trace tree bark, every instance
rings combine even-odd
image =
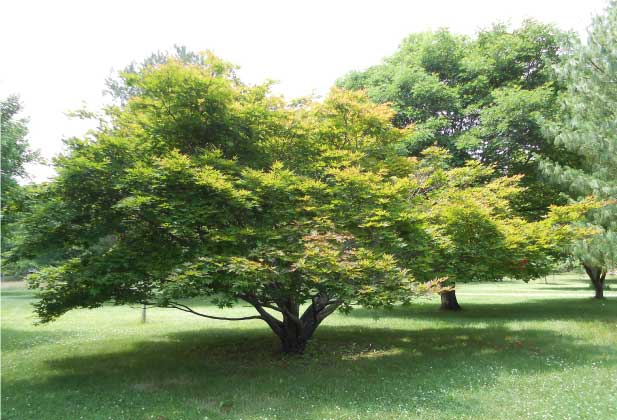
[[[455,311],[459,311],[462,309],[457,300],[456,296],[456,292],[452,284],[452,290],[446,291],[440,293],[441,299],[441,305],[440,309],[443,310]]]
[[[287,300],[287,301],[279,303],[283,316],[283,328],[282,333],[279,337],[281,341],[281,348],[283,353],[292,354],[302,354],[305,350],[308,339],[305,335],[305,327],[300,318],[299,311],[299,305],[291,300]]]
[[[594,288],[595,292],[595,299],[604,299],[604,284],[607,271],[605,267],[595,267],[585,263],[582,264],[589,277]]]
[[[299,304],[290,299],[283,301],[277,302],[276,307],[269,307],[276,310],[282,314],[283,319],[282,321],[269,314],[255,298],[249,297],[242,297],[254,306],[260,314],[262,318],[270,327],[280,340],[282,352],[288,354],[302,354],[305,350],[307,344],[317,328],[324,319],[335,311],[340,306],[342,302],[335,300],[331,300],[324,296],[314,296],[311,304],[301,316],[299,314]]]

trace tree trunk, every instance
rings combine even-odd
[[[311,304],[304,313],[300,317],[300,305],[290,299],[277,302],[275,307],[263,303],[254,295],[243,295],[242,298],[255,307],[260,316],[268,325],[281,341],[281,349],[283,353],[292,354],[302,354],[304,351],[309,340],[319,325],[326,317],[330,315],[340,306],[342,302],[336,299],[332,299],[325,295],[320,295],[314,296]],[[265,310],[264,306],[281,313],[283,317],[282,321],[277,318]]]
[[[304,326],[300,319],[299,312],[299,305],[289,299],[288,301],[280,303],[278,306],[282,309],[283,319],[283,325],[282,332],[279,336],[282,352],[289,354],[302,354],[305,350],[308,339],[305,334]]]
[[[291,334],[283,337],[279,337],[281,341],[281,351],[286,354],[302,354],[305,350],[308,340],[304,339],[304,337],[300,335],[301,336]]]
[[[458,311],[462,309],[457,300],[456,296],[456,292],[452,284],[452,290],[446,291],[440,293],[441,299],[441,310]]]
[[[299,317],[299,305],[290,299],[288,300],[277,302],[276,308],[267,306],[278,311],[283,315],[283,320],[281,321],[264,310],[263,305],[254,296],[244,296],[243,299],[252,304],[260,314],[262,318],[279,338],[281,342],[281,349],[283,353],[290,354],[302,354],[304,351],[308,342],[321,322],[341,305],[342,301],[329,299],[327,296],[322,296],[318,295],[313,297],[312,303],[303,314]]]
[[[604,298],[604,284],[607,270],[603,267],[594,267],[585,263],[582,263],[591,281],[595,291],[595,298],[600,299]]]

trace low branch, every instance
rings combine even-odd
[[[231,321],[239,321],[244,320],[259,319],[263,320],[264,318],[258,315],[253,316],[233,318],[227,317],[221,317],[204,314],[196,311],[185,305],[175,302],[171,302],[165,307],[169,308],[173,308],[189,313],[209,319]]]
[[[260,301],[253,295],[254,296],[243,294],[239,294],[238,297],[248,302],[252,305],[255,303],[262,307],[266,308],[271,309],[278,312],[282,312],[283,311],[279,308],[273,305],[267,304]]]
[[[282,306],[282,310],[283,314],[287,316],[297,325],[301,328],[302,328],[303,324],[300,318],[287,309],[285,306]]]
[[[249,295],[242,295],[241,298],[252,305],[258,312],[261,316],[259,317],[266,322],[277,336],[282,337],[284,332],[283,331],[283,323],[275,317],[266,311],[256,298]]]
[[[335,302],[325,307],[320,311],[317,313],[317,317],[318,321],[322,321],[328,316],[332,314],[343,302],[341,301],[335,301]]]
[[[605,73],[604,69],[603,69],[596,64],[593,60],[589,59],[589,62],[595,69],[603,74],[605,74]]]

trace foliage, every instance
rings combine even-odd
[[[2,148],[1,153],[1,180],[4,192],[7,192],[16,185],[18,178],[23,178],[27,176],[26,167],[28,163],[39,161],[39,153],[31,150],[27,140],[28,129],[27,128],[27,119],[17,117],[22,109],[18,96],[10,96],[0,102],[0,127],[1,131],[0,136]]]
[[[23,204],[27,197],[27,190],[18,184],[18,180],[27,178],[26,167],[28,163],[40,162],[39,152],[31,150],[27,138],[28,131],[26,118],[17,118],[22,108],[18,96],[10,96],[0,102],[0,121],[1,161],[0,165],[1,173],[1,213],[0,217],[1,223],[1,247],[4,256],[11,249],[15,234],[18,216],[23,210]],[[6,266],[3,273],[7,273]]]
[[[394,179],[379,169],[375,156],[404,133],[391,126],[386,108],[337,91],[323,104],[313,104],[298,110],[267,94],[268,85],[251,87],[238,82],[229,65],[208,54],[202,64],[187,64],[174,59],[123,75],[126,84],[137,92],[124,106],[108,108],[109,123],[89,138],[68,141],[69,154],[56,159],[58,178],[41,193],[41,202],[24,221],[28,232],[21,248],[23,257],[40,255],[50,249],[64,249],[59,260],[31,277],[33,285],[43,290],[37,311],[43,321],[48,321],[74,307],[95,307],[112,298],[116,303],[143,302],[193,312],[177,302],[181,297],[215,296],[220,306],[230,306],[240,299],[250,303],[277,334],[288,351],[300,351],[319,323],[337,308],[347,309],[354,303],[377,307],[411,299],[419,288],[408,269],[392,253],[409,243],[418,220],[398,213],[411,202],[402,192],[410,188],[410,179]],[[282,145],[295,151],[304,148],[308,159],[291,170],[275,151]],[[312,304],[301,318],[299,306],[307,300]],[[276,319],[266,308],[281,314],[283,321]]]
[[[562,107],[561,118],[547,124],[548,131],[554,135],[555,143],[576,155],[577,159],[573,162],[545,161],[544,169],[566,188],[574,199],[592,194],[602,200],[606,200],[606,205],[592,212],[587,222],[599,231],[597,235],[575,243],[573,253],[582,260],[586,267],[594,269],[600,275],[617,264],[617,169],[617,3],[612,1],[605,14],[594,18],[586,45],[577,45],[574,53],[558,69],[558,75],[567,88],[562,97]]]
[[[528,281],[547,274],[551,269],[554,260],[564,256],[566,247],[574,237],[587,237],[594,232],[584,227],[573,228],[567,224],[580,219],[581,215],[597,207],[598,203],[588,199],[571,206],[552,206],[547,217],[535,222],[529,222],[516,214],[511,204],[513,196],[524,194],[525,190],[520,184],[520,176],[494,178],[494,169],[482,165],[475,161],[469,161],[465,166],[445,170],[439,188],[435,188],[429,201],[427,220],[427,228],[432,239],[431,268],[424,273],[431,276],[448,278],[449,283],[475,281],[498,281],[506,277]],[[451,160],[447,154],[441,153],[442,165]],[[429,148],[423,152],[424,157],[440,149]]]
[[[562,203],[558,190],[547,185],[538,169],[536,155],[564,158],[564,150],[547,141],[540,127],[540,119],[554,116],[558,109],[556,98],[562,87],[551,78],[551,67],[567,51],[569,35],[561,32],[552,26],[528,20],[518,29],[510,31],[505,25],[496,25],[472,38],[457,35],[445,30],[409,35],[401,44],[398,51],[382,63],[362,72],[352,72],[337,82],[339,86],[354,89],[364,89],[373,101],[391,104],[396,112],[393,121],[398,128],[412,124],[415,128],[399,145],[400,154],[419,155],[427,146],[438,145],[447,149],[452,154],[453,162],[458,167],[471,158],[495,167],[495,176],[526,175],[521,181],[527,192],[515,198],[514,205],[518,213],[529,219],[537,220],[547,213],[550,204]]]
[[[25,239],[20,247],[22,257],[46,255],[53,263],[30,277],[32,286],[41,288],[41,299],[35,307],[42,322],[51,321],[74,307],[96,307],[111,299],[117,304],[138,303],[174,308],[211,319],[182,303],[182,299],[209,296],[221,307],[229,307],[241,300],[253,306],[258,314],[233,320],[262,319],[280,338],[285,352],[300,352],[321,322],[337,309],[348,311],[354,305],[378,307],[411,300],[417,294],[438,286],[440,275],[451,275],[457,253],[467,246],[470,219],[476,242],[493,244],[493,233],[498,229],[507,244],[484,271],[492,271],[501,262],[511,271],[515,260],[546,239],[548,249],[559,245],[552,231],[561,232],[562,220],[528,232],[522,219],[512,217],[503,197],[515,192],[517,179],[496,179],[485,188],[480,181],[493,171],[478,164],[452,169],[447,167],[448,153],[440,149],[428,150],[421,159],[398,156],[396,149],[409,130],[392,127],[393,112],[385,105],[373,104],[363,93],[335,89],[321,104],[306,100],[290,104],[268,94],[268,85],[246,86],[235,77],[232,66],[207,53],[199,64],[172,59],[122,75],[125,85],[135,90],[125,103],[107,109],[107,122],[87,138],[69,140],[67,154],[56,159],[58,177],[39,193],[40,201],[24,219]],[[474,266],[485,263],[476,259],[465,263]],[[566,225],[567,236],[577,232]],[[299,306],[309,304],[301,315]]]

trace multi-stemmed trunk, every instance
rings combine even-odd
[[[462,309],[457,300],[456,295],[455,286],[453,283],[448,289],[448,290],[440,292],[441,301],[441,305],[440,309],[443,310],[458,311]]]
[[[280,339],[282,351],[291,354],[300,354],[304,352],[308,341],[322,321],[331,314],[343,303],[340,299],[332,298],[322,294],[313,296],[310,305],[300,317],[300,304],[290,298],[283,299],[274,303],[265,302],[253,294],[243,294],[238,296],[255,307],[259,315],[240,317],[219,317],[198,312],[181,303],[169,301],[165,307],[178,309],[196,315],[210,319],[233,321],[237,321],[259,319],[265,321]],[[282,316],[281,320],[269,313],[265,308],[276,311]]]
[[[595,298],[600,299],[604,298],[604,284],[607,271],[602,267],[595,267],[589,264],[583,263],[583,265],[590,279],[595,290]]]
[[[291,299],[278,302],[276,306],[267,306],[260,303],[255,299],[248,297],[243,298],[256,308],[262,318],[279,338],[281,342],[281,348],[284,353],[293,354],[299,354],[303,353],[309,340],[313,335],[315,331],[322,321],[336,310],[341,304],[340,300],[330,299],[326,296],[322,296],[318,295],[313,298],[310,306],[300,316],[300,305]],[[282,321],[277,318],[265,310],[265,306],[281,313],[282,317]]]

